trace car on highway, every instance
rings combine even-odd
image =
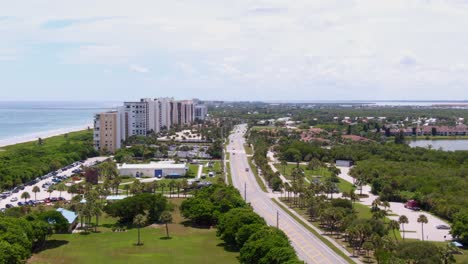
[[[18,201],[18,198],[16,197],[14,197],[10,199],[10,202],[14,202]]]
[[[436,227],[437,229],[450,230],[450,227],[446,225],[442,224],[440,225],[436,225]]]

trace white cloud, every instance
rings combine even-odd
[[[150,72],[149,68],[147,68],[143,66],[135,64],[131,64],[129,67],[131,71],[141,73],[146,73]]]
[[[192,88],[211,85],[216,92],[215,84],[219,81],[228,87],[233,87],[241,83],[263,90],[265,96],[280,97],[286,86],[291,93],[287,96],[321,96],[326,97],[341,96],[339,92],[334,92],[333,86],[339,91],[347,87],[356,88],[355,96],[368,92],[385,95],[389,89],[405,89],[409,87],[424,87],[424,91],[439,91],[453,83],[468,85],[468,76],[466,72],[466,60],[468,53],[466,26],[468,22],[468,7],[466,0],[402,0],[386,1],[364,0],[300,0],[290,1],[264,0],[253,2],[249,0],[227,1],[200,0],[188,1],[172,1],[138,0],[126,2],[82,0],[78,1],[42,0],[34,1],[28,9],[16,1],[1,0],[0,16],[15,17],[0,25],[3,43],[21,48],[21,52],[27,52],[32,43],[85,43],[60,51],[59,58],[68,63],[129,67],[133,72],[150,73],[151,61],[158,61],[158,78],[165,78]],[[65,20],[90,21],[52,30],[40,28],[45,22],[54,20]],[[467,91],[460,93],[446,94],[446,96],[468,96]],[[131,62],[139,62],[148,66],[142,66]],[[325,84],[332,88],[320,89]],[[415,91],[416,96],[422,93]]]

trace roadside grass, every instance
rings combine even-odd
[[[233,185],[232,177],[231,173],[231,169],[230,162],[227,162],[226,165],[226,172],[228,183],[229,185]]]
[[[343,193],[343,192],[347,192],[348,193],[354,188],[353,184],[352,184],[347,181],[340,178],[339,180],[338,187],[339,191]]]
[[[358,203],[353,203],[353,208],[356,212],[358,218],[368,219],[372,218],[372,214],[369,207]],[[320,227],[320,222],[307,220],[310,223],[320,230],[328,237],[332,238],[344,248],[351,254],[353,254],[353,248],[349,247],[348,243],[347,243],[341,238],[334,236],[330,236],[325,234],[327,233]],[[309,219],[306,209],[294,208],[288,207],[287,210],[293,210],[300,215],[305,219]],[[394,232],[390,231],[387,236],[391,239],[395,239],[395,235],[397,241],[403,240],[399,231]],[[385,216],[384,222],[388,223],[391,220]],[[365,259],[363,255],[361,261],[366,261],[366,257]],[[288,204],[287,201],[284,201],[285,204]],[[284,210],[284,205],[281,205],[283,208]],[[287,212],[291,215],[293,213]],[[275,201],[277,204],[279,202]],[[303,224],[303,220],[301,219],[301,220]],[[321,239],[326,239],[322,237]]]
[[[303,220],[292,213],[289,208],[285,207],[282,203],[278,202],[275,198],[271,198],[271,200],[279,206],[289,215],[294,219],[300,224],[312,233],[318,238],[326,245],[330,248],[337,254],[343,258],[343,259],[349,263],[355,263],[352,258],[345,254],[332,243],[315,230],[305,223]],[[347,251],[349,251],[348,248]]]
[[[257,131],[264,130],[273,130],[277,128],[273,126],[254,126],[249,129],[251,130]]]
[[[152,263],[156,261],[160,263],[193,263],[197,264],[214,263],[238,263],[238,252],[233,252],[225,249],[223,241],[216,236],[216,228],[194,228],[186,224],[185,220],[180,214],[178,207],[183,199],[169,199],[176,204],[173,214],[173,223],[169,225],[170,239],[166,239],[165,226],[155,225],[146,227],[141,229],[141,236],[142,246],[135,246],[137,239],[137,229],[133,228],[123,232],[112,232],[110,227],[115,223],[115,219],[105,217],[99,221],[103,224],[99,229],[100,233],[78,234],[54,234],[48,239],[45,250],[33,255],[27,263]]]
[[[247,156],[250,169],[254,175],[256,180],[260,187],[262,191],[267,192],[268,192],[266,187],[263,181],[258,174],[258,172],[257,167],[253,164],[252,157],[248,157]]]
[[[253,155],[253,152],[252,147],[251,147],[246,144],[244,144],[244,148],[247,155]]]

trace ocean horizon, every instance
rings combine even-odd
[[[93,125],[94,114],[104,111],[114,109],[117,104],[114,102],[71,102],[19,101],[0,101],[0,146],[15,144],[21,142],[34,140],[40,137],[44,137],[84,129]]]

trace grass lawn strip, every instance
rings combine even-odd
[[[264,182],[260,177],[258,174],[258,172],[257,167],[253,164],[252,157],[246,157],[248,158],[248,162],[250,167],[250,169],[254,175],[256,180],[260,187],[262,191],[267,192],[268,192],[266,186]]]

